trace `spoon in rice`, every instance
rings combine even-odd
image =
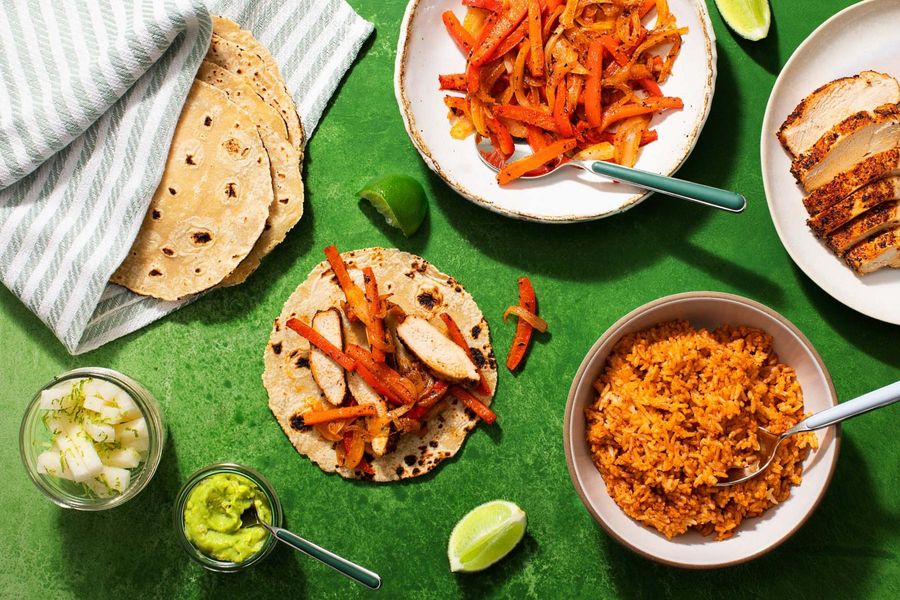
[[[729,487],[747,481],[760,474],[772,464],[779,446],[787,438],[798,433],[812,431],[836,424],[850,418],[900,401],[900,380],[854,399],[837,405],[808,417],[780,435],[772,433],[761,427],[757,431],[757,436],[760,446],[757,463],[741,469],[734,469],[733,478],[716,483],[716,487]]]

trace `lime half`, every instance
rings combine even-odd
[[[454,528],[450,536],[448,547],[448,556],[452,572],[473,572],[483,570],[503,558],[517,545],[524,535],[527,521],[525,512],[514,503],[501,500],[494,500],[478,506],[463,517]]]
[[[371,182],[358,192],[358,196],[369,201],[378,212],[385,217],[388,224],[401,230],[406,237],[412,236],[418,229],[424,220],[427,210],[427,203],[424,190],[419,182],[411,177],[403,175],[388,175]]]
[[[739,35],[747,40],[756,41],[766,37],[770,28],[771,16],[768,0],[714,0],[722,17],[729,26]]]

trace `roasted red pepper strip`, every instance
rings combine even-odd
[[[596,39],[590,42],[586,67],[589,72],[585,86],[584,107],[588,124],[592,127],[599,127],[602,122],[602,94],[601,96],[603,44]]]
[[[390,400],[397,404],[415,404],[416,398],[412,391],[415,387],[412,383],[397,372],[385,364],[376,362],[372,354],[359,346],[349,344],[346,350],[347,355],[370,372],[387,386],[391,393]]]
[[[377,410],[374,404],[362,405],[343,407],[318,411],[314,411],[303,414],[304,424],[310,426],[340,420],[347,420],[362,417],[369,417],[377,415]]]
[[[497,417],[495,413],[487,406],[466,390],[458,386],[452,386],[449,392],[462,402],[480,418],[490,425],[494,423]]]
[[[442,20],[448,32],[463,54],[468,56],[471,51],[475,41],[471,34],[463,27],[453,12],[448,10],[442,14]]]
[[[462,92],[466,91],[467,82],[465,73],[455,74],[439,75],[440,90],[449,90]]]
[[[356,366],[356,362],[331,343],[325,338],[310,326],[302,321],[292,318],[287,321],[286,326],[294,331],[306,339],[313,345],[342,367],[348,371],[353,371]]]
[[[447,383],[441,380],[437,380],[434,384],[419,400],[414,408],[408,412],[405,416],[412,419],[419,420],[427,414],[431,409],[438,402],[447,394],[449,387]]]
[[[553,116],[541,110],[515,105],[496,105],[491,108],[495,116],[507,118],[519,121],[549,131],[557,133],[559,132]]]
[[[491,59],[504,40],[517,28],[527,14],[527,0],[509,0],[509,6],[493,24],[491,24],[487,34],[482,41],[476,43],[469,58],[470,63],[480,67]],[[489,26],[486,20],[485,28]]]
[[[440,314],[440,317],[446,326],[451,340],[458,346],[465,351],[469,359],[477,366],[472,353],[471,349],[458,326],[453,319],[452,316],[445,312]],[[479,390],[481,393],[490,394],[490,388],[482,370],[479,367]]]
[[[376,362],[381,363],[385,363],[385,353],[380,346],[387,346],[383,318],[378,315],[382,314],[380,298],[376,279],[373,270],[369,267],[365,267],[363,271],[365,286],[365,292],[370,320],[370,324],[367,328],[367,334],[372,338],[369,342],[372,349],[372,355]]]
[[[528,322],[523,319],[518,319],[516,332],[507,361],[507,368],[511,371],[516,370],[520,365],[527,351],[532,336],[533,328]],[[528,277],[523,277],[518,280],[519,294],[519,305],[536,315],[536,296],[532,285]]]

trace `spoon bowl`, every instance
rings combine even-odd
[[[734,213],[742,212],[746,206],[746,198],[741,194],[704,185],[602,161],[589,161],[565,158],[556,160],[539,169],[522,176],[521,179],[539,179],[550,175],[565,166],[576,167],[615,181],[625,182],[640,188],[660,193]],[[532,151],[527,143],[515,142],[512,156],[505,157],[493,145],[490,139],[475,135],[476,152],[483,163],[495,172],[501,171],[506,164],[530,155]]]

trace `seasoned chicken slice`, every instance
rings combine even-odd
[[[878,179],[895,175],[900,175],[900,149],[895,148],[869,157],[839,175],[806,197],[803,202],[810,215],[814,215],[844,199],[850,194],[862,187]]]
[[[895,201],[882,204],[864,213],[828,236],[827,243],[838,255],[842,255],[851,247],[865,239],[876,235],[900,224],[900,202]]]
[[[818,213],[807,221],[808,225],[818,236],[823,237],[828,233],[846,224],[867,211],[884,203],[900,199],[900,177],[894,176],[878,180],[857,190],[842,200]]]
[[[424,318],[412,316],[407,318],[396,327],[397,335],[410,351],[416,356],[430,369],[440,377],[455,383],[464,382],[475,383],[479,381],[478,369],[463,350]]]
[[[344,369],[325,354],[314,346],[311,346],[309,362],[312,375],[316,383],[322,390],[327,401],[336,406],[342,405],[346,392],[346,385]],[[340,311],[336,308],[331,308],[324,311],[317,312],[312,321],[312,328],[339,349],[343,349],[343,335]]]
[[[835,124],[858,112],[873,109],[884,104],[900,102],[900,85],[892,76],[872,71],[864,71],[855,76],[838,79],[822,86],[802,100],[778,130],[777,135],[783,146],[792,156],[798,156],[807,150]]]
[[[791,172],[799,183],[803,185],[807,192],[812,192],[869,157],[900,146],[900,104],[887,104],[870,111],[859,112],[836,124],[810,148],[794,160],[791,167]]]
[[[895,227],[857,245],[849,250],[845,256],[847,263],[859,274],[868,274],[885,267],[900,268],[900,227]]]

